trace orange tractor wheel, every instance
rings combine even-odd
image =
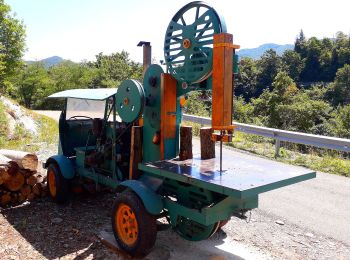
[[[139,197],[133,191],[125,191],[127,192],[118,193],[113,207],[112,218],[112,225],[114,236],[120,247],[132,256],[136,256],[147,255],[153,247],[155,243],[157,233],[156,218],[148,213]]]

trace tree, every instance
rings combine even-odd
[[[110,55],[104,55],[103,53],[99,53],[96,57],[96,62],[91,62],[89,65],[94,68],[98,68],[98,74],[93,84],[96,87],[118,87],[123,80],[132,78],[133,79],[142,80],[142,72],[143,70],[141,64],[136,63],[130,60],[127,52],[123,51],[119,53],[113,53]]]
[[[350,138],[350,105],[346,105],[342,107],[338,107],[334,114],[335,121],[333,125],[333,129],[336,135],[336,136],[344,138]]]
[[[253,59],[249,58],[243,58],[240,62],[239,74],[236,78],[235,89],[235,94],[236,96],[240,96],[242,95],[246,101],[247,101],[255,95],[256,91],[257,78],[257,74],[258,72],[256,63]]]
[[[22,58],[25,48],[25,31],[23,23],[11,15],[11,10],[10,6],[4,3],[4,0],[0,0],[0,92],[6,92],[7,81],[8,77],[12,76],[15,71],[22,65]]]
[[[18,74],[15,79],[16,92],[19,100],[22,104],[28,108],[34,108],[40,104],[47,96],[46,94],[48,89],[52,88],[52,82],[48,75],[46,70],[43,64],[39,62],[35,62],[26,66],[22,70],[18,71]]]
[[[331,93],[333,104],[335,106],[340,105],[338,104],[345,105],[350,104],[350,65],[347,64],[343,66],[345,67],[339,69],[336,74],[335,80],[331,87],[332,88]]]
[[[257,95],[260,95],[265,88],[269,88],[277,74],[281,69],[282,65],[281,57],[277,55],[276,51],[272,50],[274,49],[268,49],[262,56],[260,60],[258,60],[257,64],[258,68],[257,85]]]
[[[302,29],[301,30],[298,37],[296,39],[294,47],[294,51],[300,55],[302,59],[306,57],[306,38]]]
[[[322,50],[322,46],[321,41],[316,38],[317,37],[311,37],[307,42],[307,52],[306,57],[305,66],[301,74],[301,80],[304,81],[312,82],[317,81],[320,79],[320,57]]]
[[[287,71],[289,76],[295,81],[299,81],[300,77],[300,74],[304,67],[304,62],[301,58],[300,54],[298,52],[291,50],[287,50],[283,53],[282,57],[283,65],[285,71]]]
[[[98,72],[97,69],[89,67],[86,63],[76,63],[69,61],[64,61],[57,65],[49,68],[48,72],[51,78],[54,82],[54,89],[51,91],[54,92],[62,91],[67,89],[86,88],[93,88],[93,82],[97,76]],[[51,92],[47,94],[52,94]]]

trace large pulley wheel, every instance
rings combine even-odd
[[[157,232],[156,220],[155,217],[148,213],[139,197],[134,192],[129,191],[118,194],[113,207],[112,218],[112,225],[114,236],[120,247],[125,251],[133,256],[147,255],[153,247],[155,243]]]
[[[200,1],[196,1],[188,4],[179,10],[172,19],[169,24],[165,36],[164,51],[165,59],[168,71],[179,81],[191,84],[200,82],[208,78],[212,71],[212,57],[213,39],[214,35],[222,32],[226,32],[226,26],[222,17],[210,6]]]
[[[217,222],[213,224],[206,226],[189,219],[183,217],[179,217],[176,228],[176,232],[182,237],[187,240],[194,241],[199,241],[204,240],[210,237],[218,230],[220,223],[221,222]]]
[[[129,123],[133,122],[138,119],[141,115],[143,110],[144,104],[144,91],[141,83],[135,80],[124,80],[118,88],[116,96],[116,108],[119,115],[123,122]]]

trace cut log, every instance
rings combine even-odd
[[[34,200],[35,196],[35,194],[34,193],[30,193],[27,198],[30,202],[31,201]]]
[[[215,142],[211,140],[211,136],[213,132],[213,129],[209,127],[203,127],[201,128],[200,129],[200,139],[201,155],[201,159],[208,159],[215,158]]]
[[[33,186],[33,190],[32,188],[34,194],[39,197],[40,197],[43,191],[42,183],[37,183]]]
[[[192,126],[181,126],[180,129],[180,149],[179,156],[180,160],[184,160],[191,159],[193,158],[192,147]]]
[[[13,174],[17,172],[18,170],[18,164],[14,161],[7,157],[1,154],[0,155],[0,175],[5,172],[7,172],[9,174]]]
[[[19,170],[24,177],[27,178],[35,174],[37,173],[34,171],[27,170],[23,169],[19,169]]]
[[[3,185],[9,190],[12,191],[17,191],[21,189],[25,182],[25,179],[23,175],[19,172],[16,173],[10,176],[10,177],[4,181]]]
[[[38,166],[38,159],[36,155],[34,154],[29,153],[21,151],[10,150],[2,149],[1,151],[0,149],[0,154],[1,154],[14,161],[17,162],[18,166],[22,169],[26,169],[32,171],[36,171],[36,170]]]
[[[17,198],[19,200],[16,202],[20,203],[24,202],[27,198],[27,196],[25,196],[21,193],[20,193]]]
[[[30,193],[31,193],[32,189],[30,185],[25,185],[21,188],[20,192],[21,190],[21,195],[23,195],[26,199]]]
[[[26,179],[26,183],[31,186],[33,186],[39,182],[36,176],[34,175],[31,176]]]
[[[1,206],[5,206],[11,202],[11,197],[10,193],[6,193],[2,195],[1,194],[0,201]]]

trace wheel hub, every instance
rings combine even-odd
[[[115,225],[120,238],[122,239],[124,243],[130,246],[131,246],[137,241],[138,235],[138,225],[137,220],[135,214],[129,206],[125,204],[121,204],[116,212]]]

